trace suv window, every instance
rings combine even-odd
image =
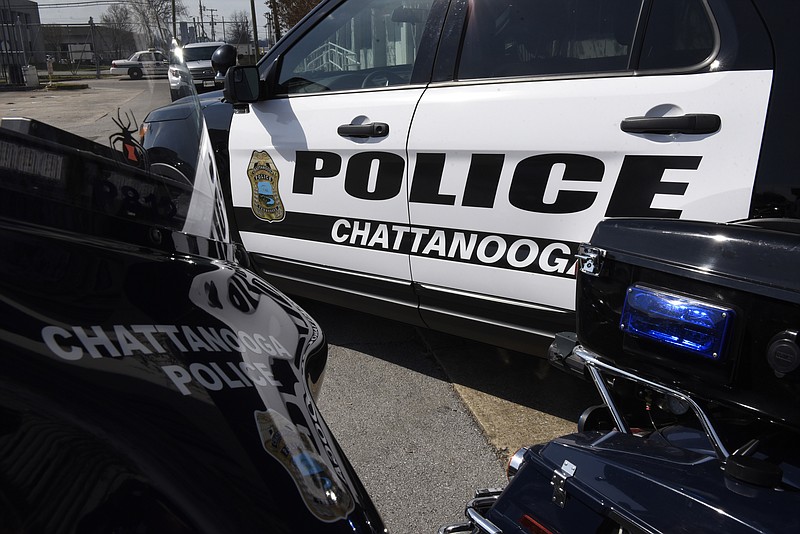
[[[410,79],[418,47],[433,0],[381,0],[375,1],[355,0],[346,2],[296,43],[284,56],[278,77],[281,91],[287,93],[306,93],[408,84]]]
[[[715,44],[715,30],[703,0],[659,0],[654,3],[648,23],[639,66],[640,69],[673,69],[700,64],[712,55]]]
[[[507,0],[471,0],[458,73],[460,79],[486,78],[510,76],[527,76],[624,71],[633,68],[633,42],[642,7],[642,0],[529,0],[522,2]],[[715,42],[713,26],[703,0],[653,0],[638,69],[663,69],[687,67],[699,64],[711,55]]]
[[[458,74],[461,79],[509,76],[542,75],[582,72],[600,72],[627,69],[634,34],[641,5],[639,0],[528,0],[524,2],[488,0],[474,0],[471,4]]]

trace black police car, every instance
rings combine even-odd
[[[150,119],[142,142],[133,122],[110,110],[118,129],[104,145],[29,119],[3,118],[0,124],[0,481],[0,530],[7,532],[185,533],[194,532],[337,532],[384,533],[382,520],[314,404],[327,360],[327,345],[317,323],[290,300],[247,268],[246,255],[233,243],[208,134],[195,96]],[[163,85],[153,84],[149,89],[163,94]]]

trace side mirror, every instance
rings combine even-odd
[[[259,74],[258,67],[254,65],[246,65],[244,66],[233,66],[228,69],[225,76],[224,97],[226,101],[233,104],[248,103],[253,103],[265,98],[265,83],[259,79]]]

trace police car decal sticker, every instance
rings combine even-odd
[[[277,227],[270,228],[269,235],[344,246],[444,260],[567,278],[573,278],[578,243],[522,235],[491,233],[465,229],[442,228],[403,224],[387,221],[358,219],[297,212],[291,212],[286,222]],[[240,231],[254,233],[243,237],[246,241],[256,235],[263,234],[256,219],[245,215],[246,208],[236,208]]]
[[[325,522],[332,522],[345,518],[354,508],[353,498],[339,482],[338,478],[316,453],[309,437],[300,432],[286,417],[274,410],[270,409],[264,411],[255,411],[254,416],[263,447],[272,456],[279,461],[292,477],[302,496],[304,502],[313,515]]]
[[[283,220],[285,216],[285,210],[279,192],[278,184],[279,180],[279,172],[272,159],[266,151],[253,151],[247,169],[247,174],[251,184],[252,196],[251,207],[253,214],[261,220],[269,222],[278,222]]]

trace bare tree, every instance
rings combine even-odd
[[[148,42],[139,46],[142,48],[149,47],[166,47],[170,41],[171,34],[172,8],[173,0],[128,0],[127,5],[138,28],[139,33],[145,35]],[[182,0],[175,0],[176,16],[188,16],[188,11]]]
[[[322,0],[271,0],[266,3],[274,10],[282,30],[287,30],[292,27],[298,22],[312,9]]]
[[[229,43],[236,45],[252,43],[252,38],[251,23],[249,14],[244,11],[235,11],[230,18],[230,22],[226,22],[226,33],[225,40]]]
[[[122,51],[130,48],[134,45],[132,35],[134,28],[134,24],[131,12],[127,6],[123,4],[112,4],[101,16],[101,23],[105,26],[111,29],[111,33],[110,38],[112,42],[110,43],[114,57],[122,57]]]
[[[104,24],[114,28],[126,31],[133,31],[133,21],[130,9],[124,4],[112,4],[107,8],[106,12],[101,15],[101,22]]]
[[[42,36],[44,43],[46,54],[54,57],[57,63],[62,59],[61,44],[64,37],[64,31],[62,25],[42,25]]]

